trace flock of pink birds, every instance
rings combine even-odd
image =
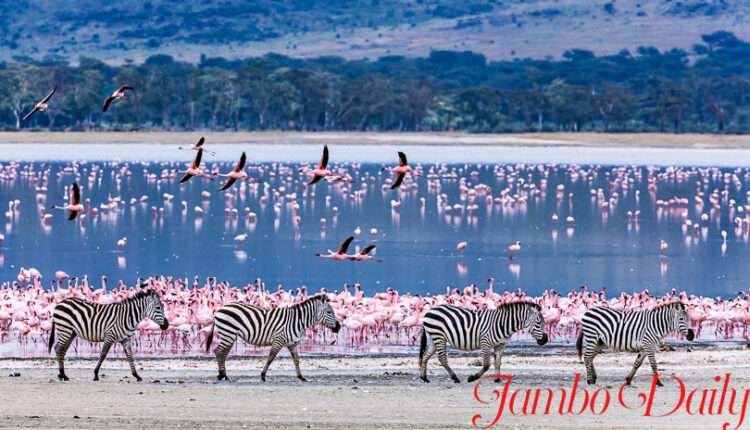
[[[563,185],[547,190],[548,175],[562,171],[572,183],[590,183],[600,175],[605,175],[610,188],[590,188],[591,202],[600,208],[604,221],[627,193],[635,193],[636,202],[642,197],[633,183],[647,181],[649,198],[655,203],[657,218],[679,221],[687,245],[706,239],[710,224],[720,225],[720,218],[727,215],[735,226],[735,235],[747,241],[750,230],[750,190],[744,203],[728,198],[731,187],[739,191],[750,178],[750,172],[740,168],[728,173],[715,168],[645,168],[624,167],[607,169],[595,166],[559,165],[469,165],[454,167],[441,164],[430,166],[415,165],[414,173],[425,176],[440,215],[448,222],[475,222],[480,207],[505,211],[523,210],[528,201],[548,192],[556,193],[559,211],[573,196]],[[303,343],[325,345],[412,345],[418,337],[422,317],[431,307],[448,303],[475,309],[491,309],[509,301],[530,300],[541,304],[550,338],[566,343],[575,338],[583,313],[591,306],[605,304],[623,310],[647,309],[664,302],[678,299],[686,302],[698,336],[704,339],[746,339],[750,314],[750,296],[743,292],[732,300],[674,293],[658,297],[645,292],[607,297],[604,291],[575,290],[562,295],[550,290],[538,297],[528,297],[522,292],[495,292],[492,278],[487,285],[471,285],[459,290],[447,287],[444,295],[401,294],[391,289],[366,297],[358,284],[327,292],[344,329],[336,335],[319,328],[312,329]],[[212,278],[204,281],[161,277],[148,280],[163,297],[171,327],[163,333],[150,319],[142,322],[134,339],[135,347],[150,353],[178,350],[200,351],[213,317],[213,311],[226,302],[241,301],[262,306],[289,306],[313,295],[304,286],[296,289],[266,288],[260,280],[240,288]],[[272,204],[277,219],[283,208],[290,211],[298,232],[302,221],[296,210],[315,193],[306,175],[331,182],[335,191],[352,202],[363,197],[372,183],[381,182],[383,190],[398,187],[390,208],[396,218],[403,198],[418,186],[411,176],[379,178],[358,174],[359,164],[340,162],[329,169],[322,163],[299,176],[293,167],[279,164],[249,166],[256,176],[284,179],[273,182],[241,181],[224,194],[227,220],[244,216],[250,224],[257,221],[258,215],[240,204],[248,196],[255,196],[259,205]],[[44,287],[38,270],[21,268],[17,281],[0,286],[0,342],[14,340],[26,347],[45,344],[55,303],[72,296],[101,303],[117,302],[137,291],[121,283],[113,289],[91,285],[87,278],[71,279],[65,272],[57,272],[50,286]],[[40,222],[48,227],[52,214],[46,212],[47,184],[51,178],[73,175],[84,190],[100,185],[104,174],[102,166],[72,163],[55,171],[48,165],[10,163],[0,167],[0,180],[25,180],[35,188]],[[148,197],[126,199],[110,194],[106,202],[94,204],[86,197],[80,202],[87,210],[73,222],[84,230],[88,218],[116,215],[128,205],[147,204]],[[656,198],[660,183],[696,183],[693,197],[675,196],[664,200]],[[123,179],[137,172],[138,163],[112,163],[111,175],[116,183],[112,193],[123,192]],[[143,174],[157,185],[178,179],[174,163],[161,163],[161,174],[151,172],[143,162]],[[499,190],[476,181],[479,169],[488,169],[507,186]],[[558,223],[566,225],[568,236],[576,226],[573,216],[551,214],[554,241]],[[175,196],[164,192],[162,205],[151,204],[154,222],[164,216],[164,207],[171,207]],[[446,194],[440,192],[445,180],[458,181],[459,200],[451,203]],[[18,199],[8,203],[6,233],[12,233],[13,218],[18,216]],[[503,244],[512,262],[523,251],[520,241]],[[627,211],[628,228],[639,229],[640,210]],[[657,240],[653,247],[667,254],[668,243]],[[208,172],[216,173],[228,163],[213,163]],[[461,254],[471,243],[459,242],[454,253]],[[196,228],[205,206],[195,206]],[[120,249],[128,245],[125,236],[112,246]],[[695,221],[688,218],[690,204],[694,206]],[[183,217],[189,210],[185,200],[181,201]],[[325,235],[326,219],[320,220],[321,234]],[[723,231],[722,253],[726,248],[727,232]],[[240,246],[248,235],[234,237]],[[339,209],[332,207],[332,217],[336,218]],[[429,203],[420,198],[421,210]],[[709,189],[709,183],[724,185]]]
[[[734,340],[747,339],[750,326],[750,295],[743,293],[732,300],[673,293],[657,297],[646,291],[607,297],[605,289],[590,291],[584,287],[563,296],[551,289],[538,297],[528,297],[522,291],[498,293],[494,291],[494,280],[490,279],[486,286],[471,285],[461,289],[446,288],[445,294],[436,295],[402,294],[390,288],[372,296],[365,296],[359,284],[347,285],[340,291],[320,290],[329,295],[333,309],[342,323],[342,329],[337,335],[316,325],[307,334],[302,344],[351,346],[376,345],[415,345],[421,332],[421,319],[430,308],[446,303],[473,309],[492,309],[504,303],[519,301],[533,301],[541,305],[550,338],[560,343],[574,342],[584,312],[592,306],[606,305],[623,310],[641,310],[679,299],[687,304],[697,338],[712,340]],[[210,278],[203,282],[196,279],[153,278],[147,282],[161,294],[170,326],[165,332],[153,322],[147,319],[140,324],[134,339],[135,349],[152,354],[186,352],[201,353],[213,320],[213,312],[224,303],[239,301],[254,305],[268,307],[289,306],[304,300],[314,293],[303,286],[294,290],[284,290],[281,285],[268,289],[260,279],[243,287],[238,287]],[[51,315],[56,303],[66,297],[76,297],[104,304],[119,301],[139,291],[122,284],[112,289],[106,289],[106,278],[100,286],[89,284],[88,279],[53,282],[54,289],[44,288],[39,278],[17,285],[5,283],[0,286],[0,342],[12,338],[33,352],[44,352],[51,325]],[[77,340],[73,350],[96,351],[96,346]],[[514,340],[529,340],[528,335],[521,333],[514,335]],[[258,348],[238,344],[235,348],[253,350]]]

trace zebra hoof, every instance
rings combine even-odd
[[[58,375],[59,380],[64,381],[68,381],[69,379],[66,375],[62,374],[63,375]]]
[[[262,382],[266,382],[265,374],[261,374],[261,380]]]
[[[478,379],[479,378],[475,375],[472,375],[468,377],[467,382],[470,383]]]
[[[298,375],[298,378],[302,381],[307,382],[307,379],[301,375]]]
[[[421,376],[420,379],[426,383],[430,383],[429,379],[425,376]]]
[[[660,380],[661,379],[657,379],[657,386],[662,387],[663,385]]]
[[[93,381],[99,381],[99,379],[98,375],[95,375],[94,379],[93,377]]]
[[[633,378],[627,378],[626,381],[626,385],[631,385],[632,379]]]
[[[452,377],[452,379],[455,383],[459,383],[461,382],[460,378],[456,377]]]
[[[596,378],[592,378],[594,379],[587,379],[587,383],[590,385],[592,385],[596,383]],[[629,382],[628,383],[629,385]]]
[[[141,377],[136,375],[135,377],[137,382],[142,382],[142,378]]]

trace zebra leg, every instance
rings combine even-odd
[[[438,346],[436,341],[436,345],[437,351],[440,362],[449,374],[452,380],[457,383],[460,383],[460,380],[449,366],[447,358],[447,353],[446,344],[442,341]]]
[[[593,363],[595,356],[602,352],[602,345],[598,342],[594,343],[587,340],[586,349],[584,353],[584,361],[587,373],[587,383],[592,384],[596,383],[597,377],[595,369]]]
[[[478,379],[489,369],[490,365],[491,356],[493,355],[493,349],[488,343],[483,343],[481,348],[482,354],[482,367],[479,372],[473,375],[469,376],[467,382],[472,382]]]
[[[656,375],[660,374],[658,372],[656,359],[655,356],[655,348],[648,348],[647,353],[652,370],[654,375]],[[657,377],[657,386],[663,386],[663,385],[660,380],[657,375]]]
[[[303,381],[307,381],[302,375],[301,373],[299,361],[299,355],[297,349],[297,344],[292,344],[294,345],[289,345],[288,348],[293,359],[297,375],[298,378]]]
[[[135,377],[138,382],[142,382],[142,378],[138,374],[134,363],[131,345],[131,339],[129,338],[120,342],[122,346],[125,351],[127,359],[129,363],[131,374]]]
[[[271,364],[282,347],[282,345],[274,343],[272,346],[271,350],[266,363],[262,371],[261,375],[261,379],[264,383],[265,381],[265,376],[270,365]]]
[[[420,365],[421,379],[425,382],[429,383],[430,382],[427,376],[427,364],[429,360],[434,354],[436,351],[436,345],[433,340],[433,342],[429,348],[426,352]]]
[[[230,381],[226,374],[225,362],[228,355],[236,339],[236,334],[222,333],[221,332],[220,343],[215,349],[215,354],[217,362],[219,375],[218,373],[217,379],[220,381],[223,379],[229,381]]]
[[[501,361],[504,350],[506,343],[502,343],[497,346],[496,346],[494,350],[495,354],[494,360],[494,366],[496,374],[499,374],[501,365]],[[501,379],[496,377],[495,382],[500,383]]]
[[[94,382],[99,380],[98,374],[101,366],[107,355],[109,350],[114,342],[107,337],[104,342],[100,356],[100,358],[94,370]]]
[[[66,375],[64,369],[64,358],[69,347],[72,342],[76,337],[75,333],[71,332],[66,332],[60,331],[59,335],[55,349],[56,355],[58,360],[59,372],[58,378],[64,381],[68,381],[69,379]]]
[[[640,351],[642,352],[639,352],[638,356],[635,361],[632,369],[628,376],[626,377],[626,381],[627,381],[626,385],[630,385],[631,382],[635,374],[642,364],[646,355],[645,351]]]

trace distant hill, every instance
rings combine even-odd
[[[431,50],[469,50],[481,53],[491,60],[507,60],[515,58],[560,58],[564,51],[575,48],[589,49],[598,55],[618,53],[623,48],[634,50],[640,46],[651,46],[661,49],[680,48],[689,51],[702,35],[721,30],[731,31],[742,39],[750,39],[750,2],[737,1],[655,0],[440,0],[223,0],[134,0],[118,3],[89,0],[21,0],[0,3],[0,60],[28,57],[36,59],[58,55],[74,61],[82,54],[118,65],[128,58],[139,62],[156,53],[170,54],[183,61],[199,62],[201,55],[240,58],[274,52],[295,57],[339,56],[350,59],[375,58],[388,55],[427,56]]]

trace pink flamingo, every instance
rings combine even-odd
[[[338,261],[342,261],[346,260],[351,259],[351,256],[347,255],[346,252],[350,244],[353,240],[355,236],[351,236],[342,242],[339,248],[335,253],[332,249],[328,249],[329,255],[316,254],[317,257],[324,258],[332,259]]]
[[[224,191],[228,189],[235,183],[237,179],[245,179],[257,183],[262,181],[259,179],[249,177],[243,170],[246,162],[246,156],[245,152],[243,152],[240,159],[237,164],[234,170],[226,174],[214,173],[215,176],[220,176],[229,178],[222,186],[218,191]]]
[[[122,85],[122,86],[105,99],[103,106],[103,112],[106,112],[113,100],[119,99],[130,100],[124,95],[124,91],[129,90],[134,91],[134,89],[127,85]]]
[[[22,122],[29,118],[37,112],[39,111],[52,112],[48,107],[48,102],[56,90],[56,86],[41,102],[37,103],[34,107],[28,114],[23,117]]]
[[[180,181],[181,185],[194,176],[199,176],[213,181],[215,179],[209,175],[204,173],[199,167],[201,163],[203,149],[199,149],[193,162],[191,166],[187,170],[183,171],[176,169],[175,170],[176,173],[186,173]]]

